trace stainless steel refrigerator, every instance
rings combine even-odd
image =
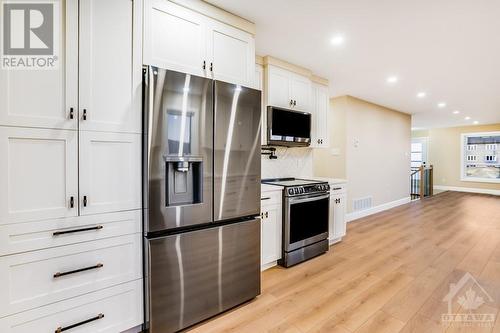
[[[260,294],[260,168],[260,136],[261,94],[258,90],[196,76],[154,67],[144,67],[144,163],[143,167],[145,270],[145,314],[146,328],[152,333],[176,332],[238,305]]]

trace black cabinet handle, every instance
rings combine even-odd
[[[260,199],[262,200],[260,201],[269,200],[271,199],[271,197],[264,197]]]
[[[210,71],[213,72],[213,64],[211,61],[210,66]]]
[[[70,108],[69,117],[70,119],[74,119],[74,108]]]
[[[104,229],[102,225],[97,225],[99,226],[83,228],[70,230],[64,231],[57,231],[53,233],[53,236],[56,236],[66,234],[82,232],[96,230]]]
[[[290,105],[293,106],[293,100],[290,100]]]
[[[266,218],[268,218],[268,212],[266,212],[265,215]]]
[[[293,105],[296,106],[296,100],[294,100]]]
[[[101,313],[96,316],[92,318],[82,321],[78,323],[74,324],[64,327],[58,327],[55,331],[55,333],[60,333],[77,327],[94,321],[104,318],[104,314],[102,313]]]
[[[103,267],[103,264],[101,263],[96,264],[96,265],[79,269],[74,270],[65,272],[58,272],[53,275],[53,278],[58,278],[64,276],[73,274],[85,271],[101,268]]]
[[[70,199],[70,208],[74,208],[74,196],[71,196]]]
[[[205,70],[206,68],[206,61],[204,60],[203,62],[202,69]]]
[[[83,206],[86,207],[88,203],[88,201],[87,196],[83,196]]]
[[[85,120],[87,120],[87,109],[83,109],[82,119]]]

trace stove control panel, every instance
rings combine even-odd
[[[327,192],[330,190],[330,186],[326,183],[317,183],[319,184],[314,184],[301,186],[297,186],[287,187],[285,190],[285,195],[288,196],[296,196],[312,194],[317,193],[322,193]]]

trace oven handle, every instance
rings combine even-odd
[[[330,194],[328,193],[324,194],[316,195],[302,196],[304,197],[297,197],[287,198],[287,199],[290,204],[294,203],[298,203],[307,202],[318,200],[327,199],[330,197]]]

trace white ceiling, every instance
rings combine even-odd
[[[393,0],[209,0],[214,4],[256,23],[257,30],[256,41],[257,54],[274,56],[311,69],[315,73],[330,80],[331,96],[338,96],[348,94],[413,115],[413,127],[418,128],[455,126],[469,124],[476,120],[481,124],[490,123],[500,123],[500,0],[421,0],[415,1]],[[342,46],[333,46],[329,41],[338,34],[344,35],[345,41]],[[387,84],[386,79],[394,74],[400,80],[395,84]],[[427,98],[419,99],[415,95],[422,90],[427,93]],[[437,102],[447,102],[446,108],[437,108]],[[451,114],[455,110],[460,110],[460,115]],[[470,120],[463,119],[470,115]]]

